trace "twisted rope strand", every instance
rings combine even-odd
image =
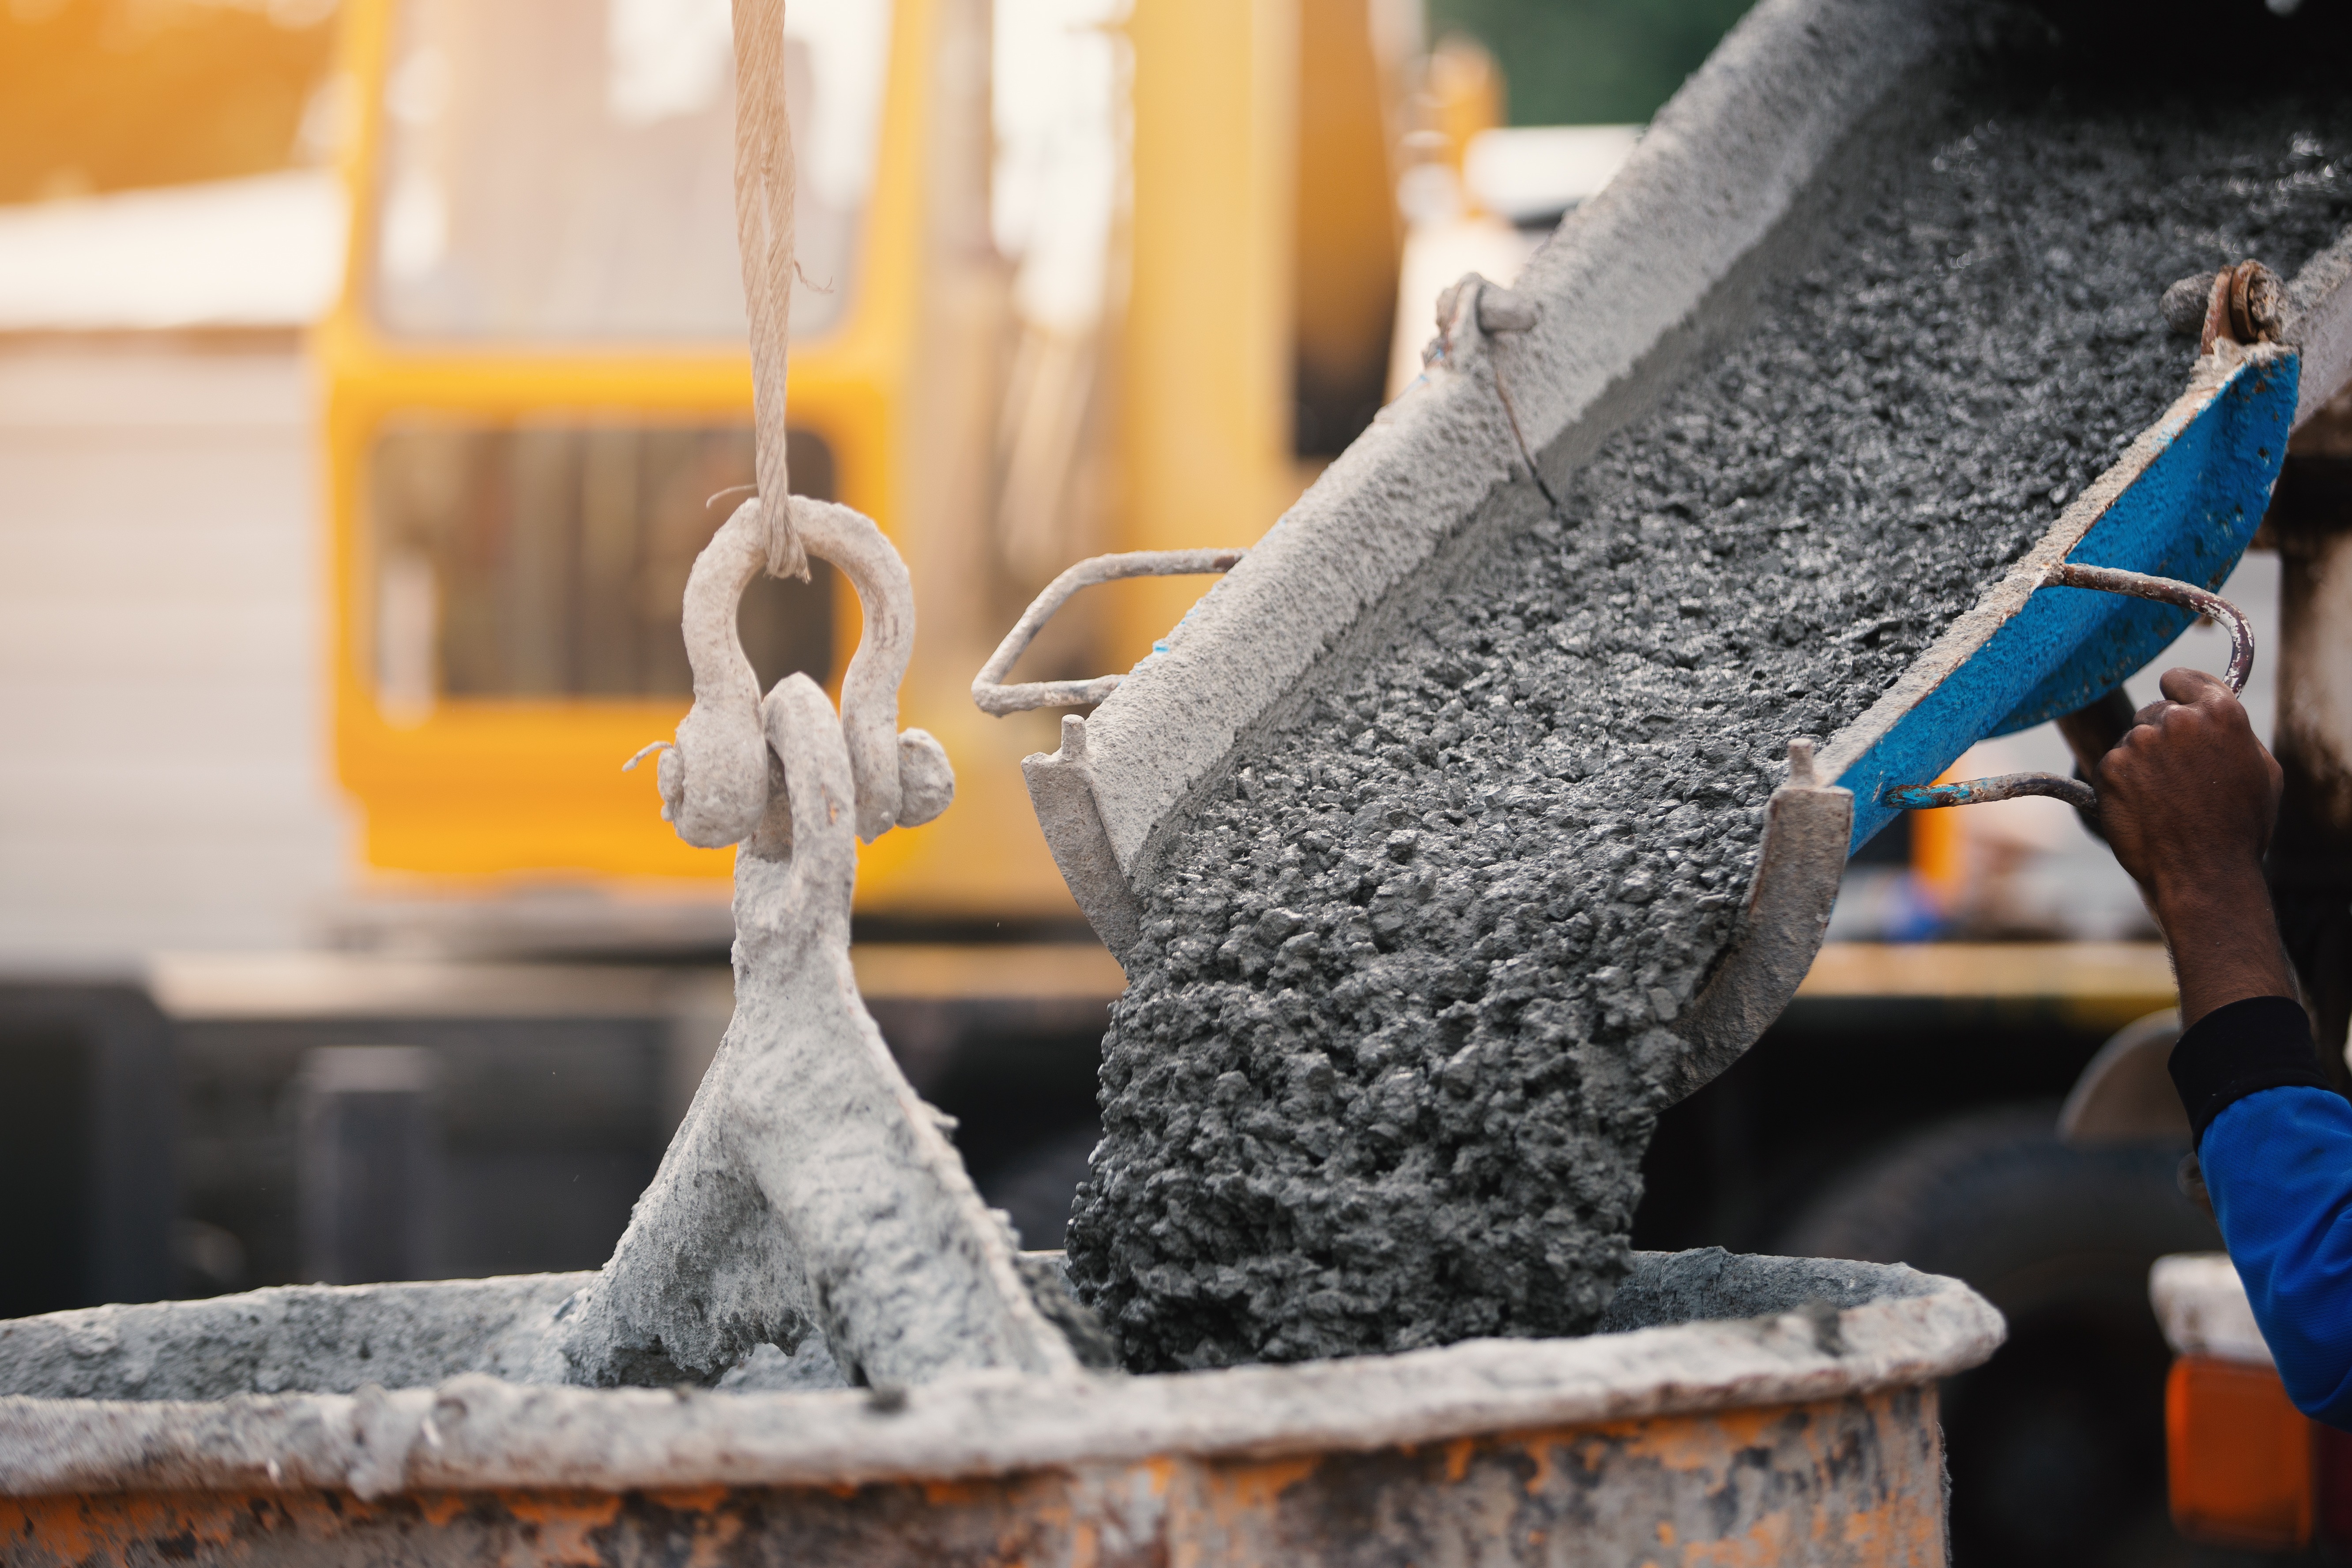
[[[786,442],[786,386],[790,302],[794,269],[795,164],[785,91],[785,0],[731,0],[737,77],[735,184],[739,237],[753,371],[758,493],[773,503],[763,507],[766,571],[773,576],[809,579],[806,553],[791,520]]]

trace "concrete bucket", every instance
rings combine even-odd
[[[1152,1376],[962,1374],[892,1391],[808,1387],[840,1378],[821,1357],[764,1358],[711,1389],[592,1389],[520,1384],[541,1323],[593,1276],[552,1276],[440,1284],[277,1289],[212,1300],[66,1312],[0,1326],[0,1558],[26,1568],[120,1563],[1335,1563],[1368,1562],[1941,1563],[1944,1483],[1935,1380],[1982,1361],[2002,1334],[1999,1315],[1959,1283],[1895,1267],[1741,1257],[1710,1251],[1641,1257],[1598,1334],[1579,1340],[1473,1342],[1385,1358]]]

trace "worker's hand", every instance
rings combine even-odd
[[[2143,708],[2119,742],[2098,761],[2095,781],[2101,825],[2119,861],[2159,905],[2176,882],[2258,872],[2274,823],[2282,783],[2281,768],[2255,736],[2243,708],[2223,681],[2203,671],[2177,668],[2164,674],[2159,686],[2167,700]]]
[[[2222,680],[2200,671],[2176,668],[2163,676],[2159,687],[2168,700],[2142,709],[2120,742],[2098,760],[2094,777],[2101,826],[2118,860],[2143,889],[2172,949],[2185,1026],[2230,1001],[2255,995],[2296,994],[2293,975],[2281,948],[2262,864],[2275,819],[2283,780],[2281,767],[2254,735],[2243,708]]]

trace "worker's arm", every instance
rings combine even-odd
[[[2203,1082],[2229,1084],[2210,1096],[2225,1102],[2199,1130],[2200,1163],[2227,1247],[2289,1395],[2305,1413],[2340,1428],[2352,1429],[2352,1105],[2321,1082],[2299,1005],[2284,998],[2256,998],[2218,1011],[2182,1039],[2181,1047],[2207,1047],[2207,1062],[2186,1061],[2178,1047],[2172,1066],[2186,1097]],[[2216,1038],[2211,1028],[2229,1023],[2238,1015],[2235,1038]]]
[[[2226,685],[2199,671],[2172,670],[2162,679],[2167,701],[2150,707],[2096,768],[2101,825],[2119,860],[2142,886],[2172,952],[2185,1031],[2170,1060],[2224,1240],[2291,1397],[2305,1412],[2338,1426],[2352,1426],[2352,1108],[2322,1076],[2263,875],[2262,862],[2276,812],[2281,774]]]

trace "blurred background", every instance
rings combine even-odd
[[[726,1026],[729,857],[683,847],[624,757],[673,730],[688,700],[677,608],[688,565],[751,476],[751,387],[733,225],[728,0],[0,0],[0,689],[15,742],[0,763],[0,1315],[267,1285],[593,1268],[605,1258]],[[1437,291],[1469,269],[1504,281],[1631,153],[1645,123],[1746,8],[1727,0],[793,0],[789,78],[801,175],[792,394],[793,486],[874,514],[910,561],[923,627],[903,705],[954,757],[959,800],[938,823],[878,841],[862,863],[854,957],[868,1004],[919,1089],[953,1115],[974,1176],[1035,1246],[1054,1246],[1093,1142],[1096,1046],[1122,975],[1071,904],[1034,822],[1018,759],[1057,743],[1055,714],[981,717],[968,682],[1023,606],[1065,565],[1104,550],[1250,543],[1418,372]],[[1893,1258],[1967,1276],[2011,1315],[2011,1345],[1950,1392],[1956,1540],[1970,1562],[2168,1562],[2158,1408],[2166,1353],[2145,1302],[2147,1259],[2215,1240],[2173,1183],[2179,1149],[2063,1145],[2057,1100],[2115,1031],[2171,1004],[2170,973],[2132,889],[2067,808],[2035,800],[1900,824],[1853,867],[1821,964],[1765,1044],[1661,1127],[1637,1241]],[[1075,602],[1022,664],[1024,679],[1089,676],[1132,665],[1206,585],[1196,579],[1118,584]],[[834,687],[858,635],[855,600],[823,570],[812,584],[761,584],[740,626],[764,681],[798,668]],[[2067,764],[2046,729],[1980,747],[1958,774]],[[2253,555],[2228,591],[2266,632],[2276,621],[2276,559]],[[2200,627],[2187,654],[2218,668],[2218,637]]]

